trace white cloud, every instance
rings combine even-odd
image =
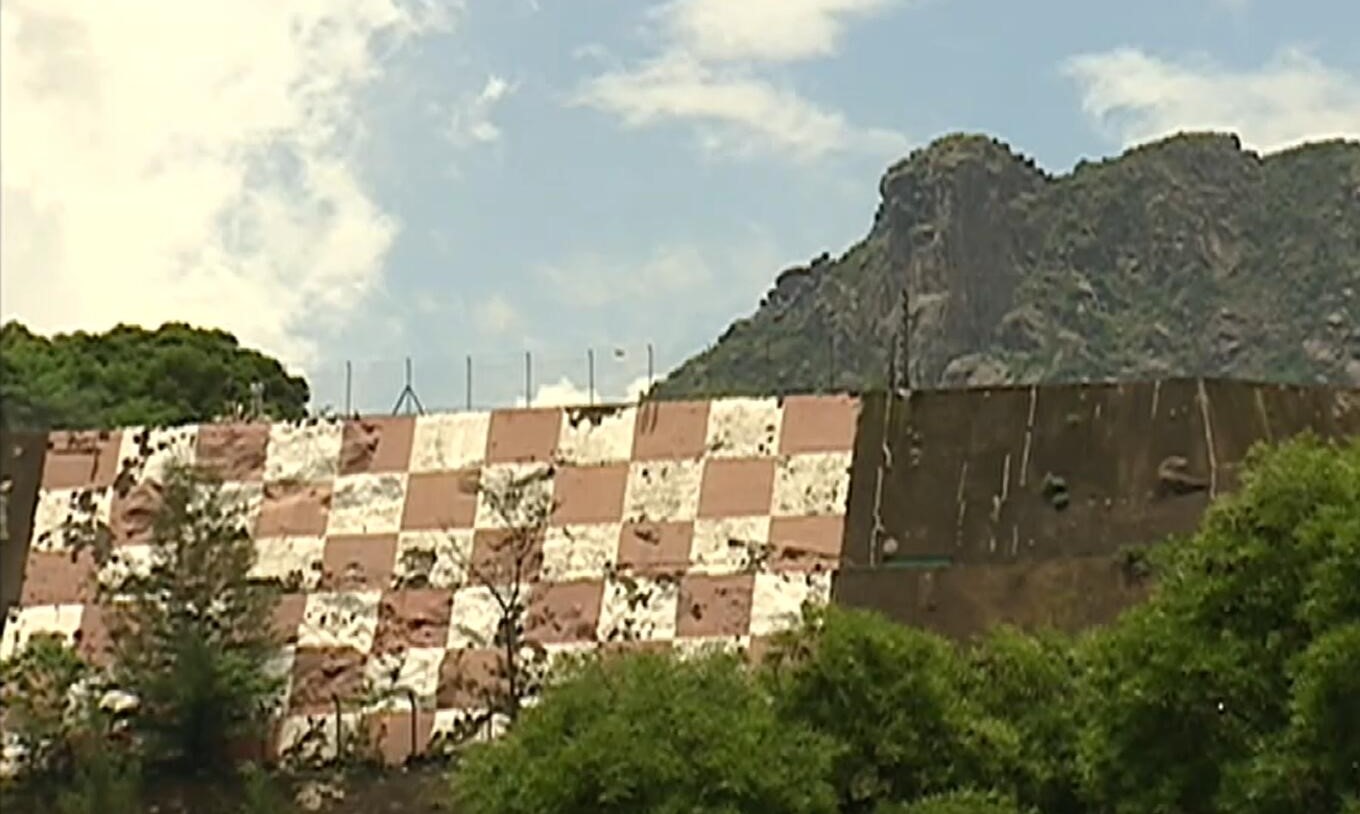
[[[514,87],[502,77],[491,74],[479,92],[465,101],[460,109],[453,111],[446,133],[452,145],[462,148],[493,143],[501,140],[501,131],[491,118],[495,106],[514,91]]]
[[[0,99],[0,163],[4,168],[0,219],[3,316],[21,319],[40,331],[102,329],[120,321],[152,325],[171,319],[221,327],[294,363],[306,363],[316,351],[311,335],[338,323],[380,285],[383,261],[400,225],[367,194],[356,168],[357,149],[365,137],[357,95],[383,75],[384,59],[378,52],[447,26],[457,3],[407,0],[239,0],[185,3],[79,0],[7,0],[0,12]]]
[[[592,397],[589,387],[576,384],[569,377],[563,377],[553,383],[542,385],[537,388],[532,407],[556,407],[577,406],[594,404],[629,403],[635,402],[644,394],[650,385],[646,376],[633,379],[619,392],[596,390]],[[525,402],[523,395],[516,397],[515,406],[524,408]]]
[[[892,155],[902,153],[909,144],[903,136],[887,129],[857,129],[838,111],[824,109],[790,89],[780,87],[755,75],[749,68],[713,67],[682,51],[674,51],[634,69],[602,74],[593,79],[579,97],[581,102],[616,114],[627,127],[643,127],[674,119],[689,120],[707,128],[702,143],[708,152],[748,156],[769,148],[800,160],[814,159],[835,151],[862,151]]]
[[[761,65],[831,56],[836,51],[848,17],[882,11],[897,0],[673,0],[658,7],[651,15],[659,24],[664,46],[653,56],[632,67],[612,69],[590,79],[573,98],[572,102],[616,115],[629,127],[647,127],[670,122],[689,122],[699,129],[702,146],[711,153],[743,157],[766,151],[804,162],[837,152],[861,152],[885,156],[899,154],[909,146],[905,137],[891,130],[854,126],[840,112],[823,108],[789,87],[779,85],[761,73]]]
[[[478,327],[484,332],[495,335],[505,334],[521,324],[521,318],[519,312],[512,303],[501,294],[495,294],[477,304],[474,310],[474,319]]]
[[[707,60],[756,59],[766,61],[788,61],[830,56],[835,52],[845,29],[847,19],[854,15],[866,16],[883,10],[898,0],[741,0],[673,0],[658,11],[675,38],[683,43],[692,54]]]
[[[1285,50],[1270,62],[1256,69],[1233,70],[1204,61],[1177,63],[1151,56],[1139,50],[1127,48],[1075,57],[1067,62],[1063,71],[1082,87],[1082,110],[1114,138],[1127,145],[1186,130],[1229,130],[1238,132],[1244,143],[1257,150],[1272,151],[1313,140],[1360,136],[1360,77],[1328,66],[1300,50]]]

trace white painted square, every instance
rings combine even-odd
[[[746,458],[771,457],[777,454],[782,423],[782,408],[777,398],[729,398],[711,402],[707,427],[706,448],[710,457],[721,458]]]
[[[110,590],[116,590],[127,580],[135,577],[139,578],[149,576],[155,564],[156,558],[155,548],[150,544],[132,544],[114,548],[109,558],[100,569],[97,577],[102,586]]]
[[[317,536],[264,537],[255,541],[256,560],[251,569],[250,576],[260,579],[277,579],[285,583],[289,582],[295,573],[300,580],[299,587],[305,591],[312,591],[319,585],[323,572],[324,538]]]
[[[297,643],[299,647],[350,648],[366,653],[371,649],[378,625],[381,591],[352,591],[348,592],[320,592],[307,594],[302,622],[299,627]]]
[[[327,535],[393,534],[400,530],[407,490],[408,478],[406,473],[365,473],[337,477],[334,482],[327,522]]]
[[[306,482],[326,481],[335,477],[339,467],[339,458],[343,440],[343,423],[333,420],[307,421],[300,423],[274,423],[270,428],[264,475],[265,482],[291,481]]]
[[[426,648],[401,649],[373,655],[365,664],[365,678],[367,685],[378,698],[374,705],[375,709],[410,711],[408,691],[414,692],[419,707],[425,709],[432,706],[437,692],[441,667],[445,654],[445,648]]]
[[[694,523],[690,554],[691,570],[698,573],[715,574],[730,574],[746,570],[762,560],[762,553],[769,543],[770,517],[763,515],[745,517],[699,518]]]
[[[597,633],[600,642],[663,641],[673,639],[675,635],[678,601],[678,582],[674,580],[661,580],[640,577],[623,580],[611,580],[605,586]]]
[[[697,515],[704,464],[701,460],[660,460],[656,461],[638,461],[630,464],[626,487],[623,518],[625,522],[664,522],[693,520]]]
[[[270,678],[279,680],[280,684],[276,694],[269,701],[269,707],[276,716],[286,710],[288,700],[291,696],[293,680],[293,671],[296,655],[296,648],[290,644],[280,648],[264,665],[264,673]]]
[[[581,417],[575,426],[571,425],[572,410],[568,407],[564,412],[558,443],[558,455],[564,463],[583,466],[626,461],[631,458],[637,414],[636,406],[626,406],[600,417],[597,424],[587,417]]]
[[[829,572],[766,572],[755,574],[754,579],[750,631],[751,636],[765,636],[797,627],[801,623],[803,603],[808,602],[815,606],[825,605],[830,599],[831,576]]]
[[[596,524],[577,524],[549,527],[546,531],[543,546],[542,578],[546,581],[564,581],[603,578],[607,567],[617,561],[622,523],[600,523]]]
[[[4,627],[3,636],[0,640],[0,660],[8,659],[23,651],[32,637],[41,634],[54,634],[62,637],[68,644],[72,644],[81,624],[84,606],[80,604],[62,604],[31,606],[11,609],[9,618]]]
[[[540,463],[504,463],[484,466],[480,478],[474,527],[479,529],[535,528],[544,526],[551,514],[555,480],[551,477],[529,480],[523,488],[522,497],[518,503],[507,502],[498,507],[492,502],[492,496],[505,493],[507,484],[548,472],[547,466]]]
[[[449,531],[433,530],[411,531],[401,532],[398,537],[394,577],[397,584],[408,584],[417,573],[417,564],[426,557],[412,557],[416,553],[427,552],[433,555],[433,561],[424,577],[430,588],[450,589],[462,586],[466,581],[474,543],[474,532],[470,529],[454,529]]]
[[[749,647],[749,636],[702,636],[700,637],[678,637],[674,639],[673,644],[677,656],[681,658],[691,658],[704,656],[714,652],[727,653],[737,653]]]
[[[453,737],[459,729],[459,722],[469,717],[484,714],[485,710],[475,709],[453,709],[446,708],[436,710],[432,728],[432,740],[442,735]],[[473,741],[485,741],[495,739],[509,730],[509,718],[502,714],[494,714],[486,723],[483,729],[473,737]]]
[[[469,412],[422,416],[415,418],[412,452],[409,471],[418,472],[449,471],[478,467],[485,461],[491,417],[490,412]]]
[[[851,453],[847,451],[793,455],[777,463],[773,489],[772,512],[775,517],[826,516],[842,516],[846,513],[851,461]]]
[[[280,754],[287,760],[315,761],[329,761],[335,759],[338,749],[336,717],[334,712],[285,716],[281,722],[279,733]],[[354,743],[361,730],[363,713],[358,711],[340,713],[340,728],[344,731],[345,743]]]
[[[108,525],[111,517],[112,488],[89,490],[80,488],[41,490],[36,504],[32,529],[31,548],[36,551],[69,551],[79,537],[66,527],[68,523],[87,529],[89,524]],[[75,501],[81,493],[90,490],[93,499],[89,508],[77,508]]]
[[[457,589],[453,594],[447,643],[449,649],[494,647],[495,636],[504,614],[498,595],[502,600],[510,598],[512,586],[496,586],[494,592],[491,586],[476,584]],[[520,585],[521,604],[527,606],[530,588],[526,585]]]
[[[224,510],[236,513],[238,518],[253,535],[262,508],[264,497],[264,485],[260,482],[227,481],[222,483],[218,496]]]
[[[135,463],[131,470],[137,482],[163,482],[166,469],[173,463],[190,466],[195,463],[199,426],[192,424],[174,427],[145,429],[140,427],[129,428],[122,431],[118,456],[120,474],[127,467]],[[138,438],[144,431],[148,433],[144,444],[138,442]],[[143,457],[143,447],[146,451]]]

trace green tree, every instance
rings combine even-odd
[[[877,814],[1029,814],[1033,809],[1023,808],[1011,799],[992,791],[963,790],[930,796],[909,804],[890,804],[880,808]]]
[[[1076,768],[1076,743],[1081,724],[1074,701],[1080,690],[1081,667],[1075,646],[1067,637],[1052,631],[1032,634],[1007,626],[993,629],[965,650],[968,669],[964,691],[986,714],[1011,726],[1019,737],[1020,755],[1011,777],[997,777],[993,782],[1013,793],[1020,802],[1048,814],[1065,814],[1085,811],[1080,796],[1080,778]]]
[[[739,658],[718,654],[683,660],[659,653],[586,659],[543,693],[542,702],[526,711],[514,728],[501,740],[472,747],[454,778],[456,810],[470,814],[730,814],[752,810],[768,814],[828,814],[835,811],[835,798],[827,779],[833,756],[831,743],[802,727],[782,724]]]
[[[20,760],[18,770],[27,777],[70,774],[75,763],[77,742],[91,729],[96,712],[88,692],[81,691],[94,675],[92,669],[59,636],[43,634],[32,637],[21,651],[0,663],[0,710],[3,714],[5,730],[19,748]]]
[[[263,410],[278,420],[304,417],[310,394],[304,379],[288,374],[279,362],[256,351],[242,348],[230,333],[196,328],[180,323],[168,323],[153,331],[122,324],[100,335],[81,332],[45,337],[34,334],[14,320],[0,327],[0,426],[35,428],[93,428],[135,425],[164,425],[212,420],[252,404],[251,383],[263,385]]]
[[[260,738],[269,708],[282,683],[269,667],[279,649],[272,620],[277,599],[276,588],[249,578],[256,554],[239,509],[222,491],[220,482],[208,471],[172,464],[159,484],[160,502],[152,530],[153,561],[148,573],[132,575],[114,589],[110,627],[113,659],[112,684],[139,699],[131,724],[144,737],[150,761],[183,770],[228,769],[230,749],[243,740]]]
[[[1289,775],[1293,767],[1333,765],[1345,757],[1326,728],[1317,729],[1310,721],[1344,720],[1355,711],[1340,701],[1347,686],[1337,665],[1354,665],[1348,626],[1360,621],[1360,581],[1354,581],[1360,502],[1360,438],[1342,447],[1305,437],[1274,448],[1260,447],[1250,454],[1240,491],[1215,503],[1196,535],[1161,547],[1153,558],[1159,585],[1150,600],[1092,639],[1088,651],[1081,763],[1089,791],[1104,811],[1120,812],[1175,811],[1194,814],[1234,810],[1254,800],[1269,810],[1340,811],[1338,795],[1294,799],[1270,779]],[[1333,773],[1317,781],[1331,789],[1349,777]],[[1286,808],[1270,808],[1272,796]]]
[[[810,612],[802,629],[787,635],[765,664],[780,716],[795,725],[804,725],[829,736],[844,747],[836,761],[833,776],[843,812],[871,811],[882,802],[914,800],[926,795],[969,786],[989,787],[994,778],[1012,776],[1019,761],[1020,739],[1013,727],[989,715],[965,694],[966,667],[952,643],[932,634],[902,626],[871,613],[833,608]]]

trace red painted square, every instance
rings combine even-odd
[[[542,530],[487,529],[475,531],[468,579],[474,584],[512,584],[517,581],[521,582],[536,581],[540,577],[543,561],[543,539]]]
[[[448,651],[441,666],[436,702],[438,709],[485,709],[504,685],[502,653],[498,650],[487,648],[469,648]]]
[[[837,516],[814,516],[808,517],[772,518],[770,527],[771,567],[776,569],[807,570],[835,568],[839,560],[842,548],[845,518]]]
[[[401,528],[405,530],[446,530],[472,527],[475,521],[479,480],[479,471],[474,469],[448,472],[412,473],[409,477]]]
[[[109,667],[112,663],[112,641],[108,626],[107,610],[102,606],[97,604],[88,604],[83,608],[80,627],[77,632],[76,648],[78,653],[91,664],[97,667]]]
[[[408,469],[412,452],[415,418],[402,416],[372,417],[348,421],[343,425],[339,469],[339,475],[403,472]]]
[[[427,710],[415,710],[402,709],[394,712],[373,713],[365,717],[364,728],[371,736],[385,764],[391,766],[402,765],[408,760],[424,753],[431,739],[434,721],[434,712]]]
[[[651,575],[684,572],[689,568],[689,555],[693,533],[693,523],[687,522],[634,523],[624,524],[620,538],[618,566],[629,573]]]
[[[331,485],[327,483],[310,483],[276,482],[265,485],[256,534],[260,537],[295,536],[319,536],[325,532],[331,497]]]
[[[488,463],[521,462],[549,462],[556,451],[562,419],[562,411],[558,408],[495,410],[491,415],[486,459]]]
[[[677,606],[677,622],[676,635],[681,637],[718,636],[743,636],[749,632],[753,591],[753,576],[749,574],[717,575],[690,574],[682,577]]]
[[[291,696],[290,711],[296,713],[309,713],[333,711],[335,697],[343,703],[361,700],[364,689],[364,654],[351,648],[301,648],[296,651],[292,674],[293,682]]]
[[[633,460],[686,459],[698,457],[704,453],[706,447],[709,401],[686,402],[653,401],[644,403],[639,409],[634,433]]]
[[[448,639],[452,600],[452,592],[440,589],[414,589],[384,593],[379,608],[379,620],[373,647],[374,654],[408,648],[444,647]]]
[[[769,514],[772,500],[776,460],[767,459],[710,459],[705,462],[698,512],[698,516],[708,518],[742,516],[764,516]]]
[[[783,401],[783,414],[780,442],[780,453],[785,454],[843,451],[853,449],[859,409],[859,400],[850,396],[818,396],[803,395],[786,397]]]
[[[157,483],[148,481],[136,485],[120,493],[116,489],[111,499],[110,522],[111,541],[114,546],[151,542],[153,535],[153,526],[161,505],[161,491]]]
[[[61,489],[86,487],[103,488],[113,484],[119,472],[120,464],[118,457],[121,441],[121,431],[101,431],[56,431],[49,434],[42,480],[42,489]]]
[[[92,551],[88,548],[81,548],[78,554],[72,551],[39,551],[33,550],[29,552],[23,577],[20,604],[24,606],[54,604],[73,604],[93,601],[97,591],[97,568]]]
[[[306,596],[302,594],[283,594],[279,598],[274,610],[274,632],[280,645],[290,645],[296,643],[298,636],[298,630],[304,618]]]
[[[267,423],[234,423],[230,424],[206,424],[200,427],[197,439],[196,462],[212,470],[224,481],[254,482],[263,479],[270,429]]]
[[[539,583],[534,586],[526,619],[526,638],[544,644],[568,643],[594,640],[596,634],[604,590],[604,582],[596,580],[583,580],[571,582]]]
[[[330,536],[326,538],[324,545],[323,566],[320,589],[330,591],[344,591],[383,590],[390,584],[396,563],[397,535],[379,535]]]
[[[594,466],[563,466],[558,468],[555,475],[554,494],[556,506],[553,518],[553,525],[618,522],[622,513],[628,475],[628,464],[620,463]]]

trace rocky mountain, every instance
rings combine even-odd
[[[783,271],[754,314],[736,322],[709,348],[681,365],[657,389],[661,397],[880,388],[904,366],[912,387],[1190,375],[1217,375],[1291,382],[1360,383],[1360,142],[1331,140],[1264,156],[1245,150],[1231,134],[1187,134],[1133,148],[1117,158],[1079,165],[1068,175],[1052,176],[996,139],[971,135],[946,136],[888,169],[880,183],[881,202],[868,236],[837,259],[824,254],[807,265]]]

